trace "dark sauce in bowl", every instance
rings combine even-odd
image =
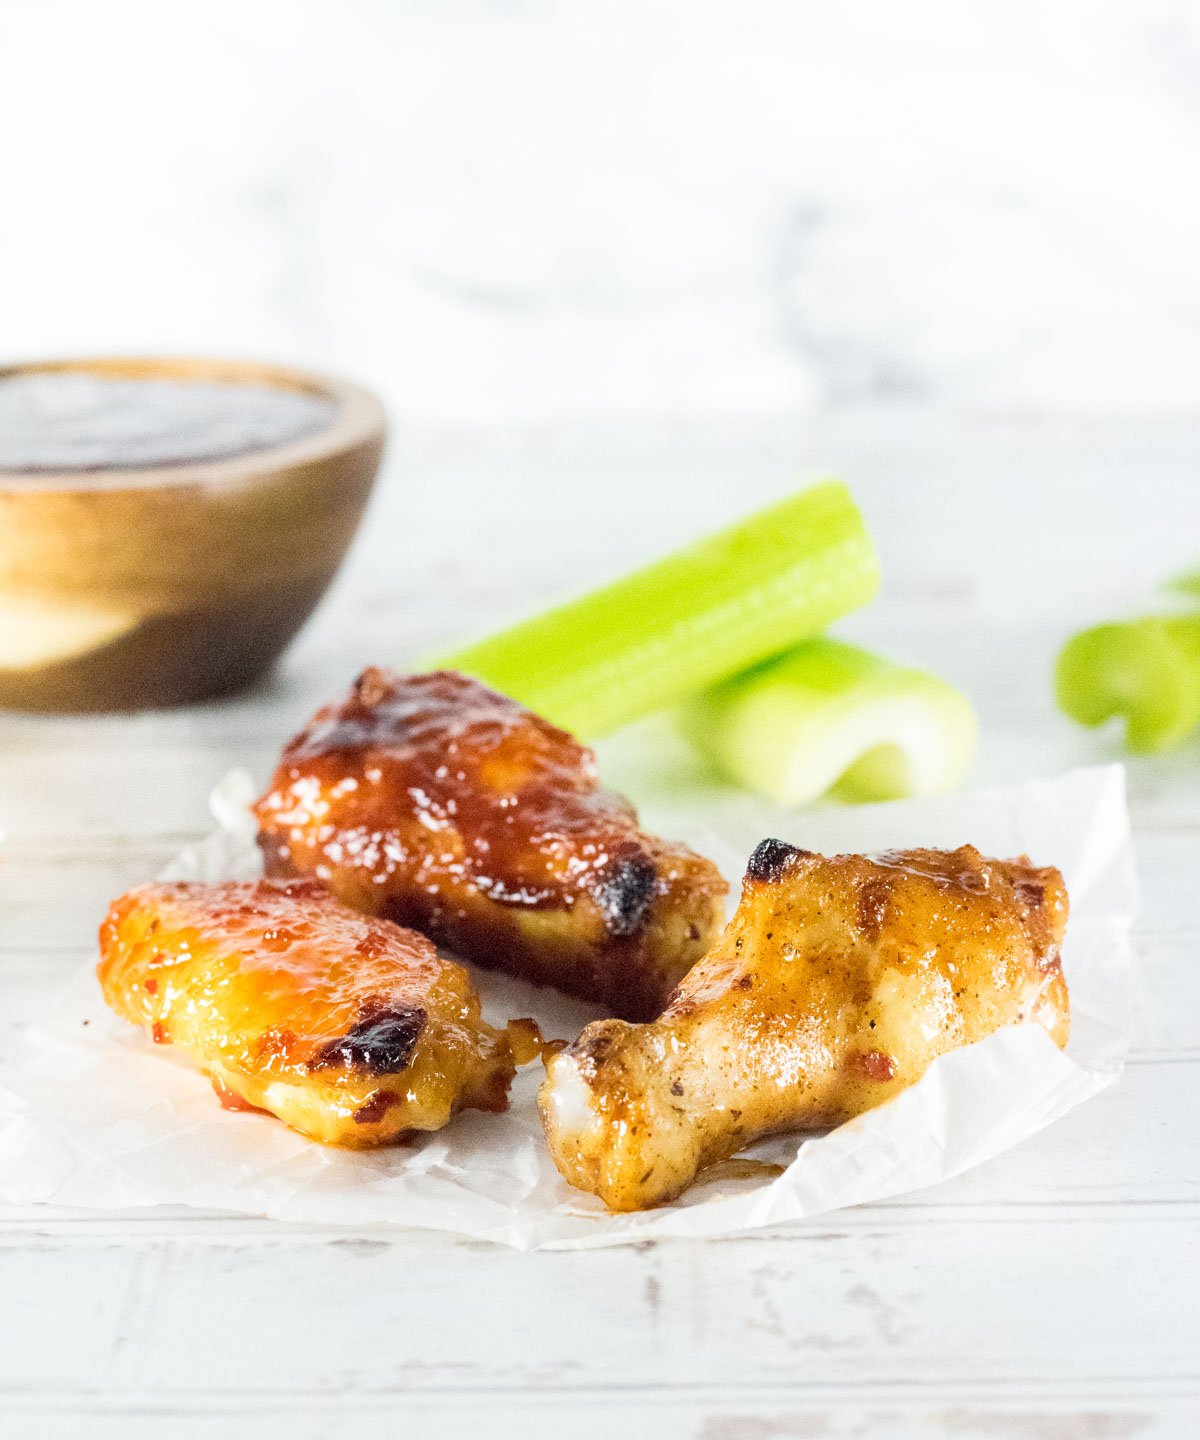
[[[149,469],[226,460],[298,442],[323,431],[339,411],[337,401],[318,393],[263,384],[185,379],[119,379],[75,371],[46,371],[0,377],[0,478],[7,472],[48,473]]]
[[[0,708],[40,711],[123,711],[195,701],[235,691],[265,673],[315,606],[341,561],[360,520],[379,464],[386,428],[383,406],[368,390],[333,377],[257,361],[167,358],[86,358],[0,368]]]

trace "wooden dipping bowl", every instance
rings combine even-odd
[[[244,362],[176,359],[105,359],[0,367],[0,383],[14,377],[71,373],[108,379],[261,386],[304,392],[334,402],[331,419],[301,439],[224,458],[124,469],[0,470],[0,707],[41,711],[128,710],[179,704],[234,691],[264,673],[317,605],[355,533],[378,470],[386,429],[382,404],[359,386],[290,368]]]

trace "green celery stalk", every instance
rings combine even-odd
[[[1086,726],[1095,727],[1118,716],[1125,720],[1125,743],[1132,752],[1157,753],[1179,745],[1200,723],[1200,615],[1167,615],[1099,625],[1073,636],[1062,649],[1056,665],[1055,682],[1058,704],[1069,717]]]
[[[1174,575],[1167,580],[1164,588],[1193,601],[1200,599],[1200,569],[1192,569]]]
[[[849,644],[820,637],[806,642],[773,660],[718,684],[683,708],[680,719],[685,733],[718,767],[743,784],[786,806],[802,805],[830,792],[845,801],[877,801],[936,792],[958,785],[969,767],[975,740],[975,718],[968,700],[948,683],[922,670],[901,666]]]
[[[468,647],[437,658],[432,665],[467,672],[586,739],[602,736],[645,714],[677,703],[721,679],[822,630],[833,620],[870,600],[878,585],[878,562],[860,513],[842,482],[822,482],[637,572]]]

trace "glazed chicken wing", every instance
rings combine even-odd
[[[768,839],[752,855],[737,912],[714,950],[691,970],[654,1024],[597,1021],[551,1062],[539,1098],[546,1135],[557,1166],[569,1183],[600,1196],[614,1211],[647,1207],[676,1197],[706,1164],[731,1156],[758,1137],[789,1130],[830,1127],[883,1102],[917,1080],[936,1057],[1010,1024],[1039,1023],[1061,1048],[1067,1041],[1070,1011],[1059,955],[1067,917],[1068,899],[1060,872],[1019,861],[990,861],[969,845],[953,852],[922,850],[826,858]]]
[[[322,710],[286,748],[271,788],[255,807],[268,874],[316,874],[347,904],[415,927],[471,960],[602,1003],[623,1018],[646,1019],[658,1013],[673,987],[715,939],[722,922],[725,884],[714,865],[684,847],[645,834],[628,802],[599,786],[592,752],[533,713],[470,679],[448,671],[404,676],[372,668],[359,677],[346,700]]]
[[[316,881],[145,884],[115,901],[100,931],[99,977],[105,1000],[119,1015],[147,1029],[158,1043],[178,1045],[209,1075],[222,1103],[233,1109],[262,1109],[316,1140],[359,1148],[387,1143],[410,1131],[440,1129],[458,1108],[504,1109],[515,1066],[510,1036],[485,1024],[470,980],[464,968],[440,957],[426,938],[384,921],[366,919],[343,907]],[[513,1022],[519,1044],[525,1022]]]

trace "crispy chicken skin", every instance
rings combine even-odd
[[[367,919],[343,907],[316,881],[145,884],[115,901],[101,927],[98,974],[105,1000],[120,1016],[148,1030],[157,1042],[177,1045],[207,1073],[226,1108],[269,1111],[306,1136],[328,1143],[358,1147],[386,1144],[411,1131],[440,1129],[461,1108],[504,1110],[515,1066],[509,1035],[484,1024],[470,978],[461,966],[440,957],[428,939],[385,921]]]
[[[936,1057],[1013,1023],[1040,1023],[1060,1047],[1067,1043],[1070,1007],[1059,956],[1069,905],[1061,873],[1026,860],[990,861],[969,845],[952,852],[919,850],[826,858],[768,839],[752,855],[737,912],[715,948],[685,977],[657,1022],[638,1026],[610,1020],[590,1024],[574,1044],[550,1060],[539,1100],[547,1140],[558,1169],[572,1185],[597,1195],[613,1210],[634,1210],[671,1200],[690,1184],[702,1167],[728,1157],[759,1137],[790,1130],[831,1127],[888,1099],[916,1081]]]
[[[627,1019],[649,1019],[660,1011],[673,987],[716,938],[724,917],[725,883],[714,865],[686,848],[643,833],[628,801],[600,787],[592,753],[566,733],[474,680],[452,672],[406,675],[371,668],[360,676],[345,699],[322,710],[285,749],[271,788],[256,805],[260,842],[268,875],[315,874],[354,908],[413,926],[466,958],[592,1000]]]

